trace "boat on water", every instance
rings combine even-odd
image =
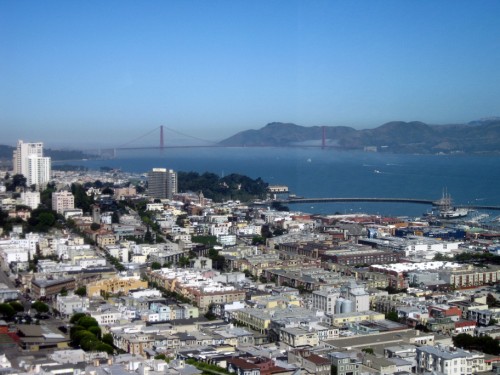
[[[448,209],[444,210],[440,210],[439,215],[441,218],[450,219],[460,218],[465,217],[468,215],[469,211],[467,208],[461,208],[451,207]]]
[[[445,219],[454,219],[466,217],[469,213],[469,208],[464,208],[454,207],[452,204],[452,200],[450,195],[444,189],[442,198],[433,204],[439,207],[439,212],[438,217]]]

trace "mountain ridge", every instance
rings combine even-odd
[[[304,145],[315,146],[322,146],[323,128],[326,136],[326,146],[346,150],[365,149],[397,153],[412,153],[431,154],[442,153],[495,154],[500,153],[500,117],[491,117],[463,124],[430,125],[420,121],[393,121],[385,123],[375,128],[358,130],[351,127],[341,126],[314,126],[306,127],[292,123],[271,122],[260,129],[252,129],[243,131],[221,141],[220,146],[249,147],[265,146],[270,147],[288,147]]]

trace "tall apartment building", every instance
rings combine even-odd
[[[52,193],[52,210],[56,211],[58,213],[62,214],[65,210],[74,209],[74,197],[72,193],[67,191],[59,191],[61,192],[56,192]]]
[[[168,170],[167,173],[167,198],[169,199],[173,199],[174,194],[177,194],[178,190],[178,185],[177,174],[176,172],[172,170]]]
[[[14,174],[22,174],[27,180],[27,186],[34,185],[40,186],[49,182],[51,173],[51,161],[50,157],[43,157],[43,143],[39,142],[35,143],[25,143],[21,140],[19,140],[16,148],[13,153],[13,168]]]
[[[28,168],[27,175],[24,176],[27,178],[27,186],[35,185],[39,186],[43,186],[50,181],[51,169],[51,157],[39,157],[31,154],[28,158]]]
[[[148,174],[148,193],[150,197],[161,199],[172,199],[173,195],[177,193],[177,174],[175,171],[164,168],[153,168]]]

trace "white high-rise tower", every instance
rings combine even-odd
[[[25,143],[20,139],[17,144],[17,147],[13,154],[13,168],[14,174],[22,174],[27,180],[27,186],[36,185],[39,187],[44,185],[50,181],[51,171],[51,161],[50,157],[43,157],[43,143],[39,142],[35,143]]]

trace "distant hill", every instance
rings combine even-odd
[[[424,154],[447,153],[464,153],[483,154],[500,153],[500,118],[495,117],[471,122],[467,124],[431,125],[416,121],[412,122],[395,121],[384,124],[376,128],[359,130],[353,128],[340,126],[332,127],[325,127],[326,146],[341,149],[363,149],[367,147],[376,147],[378,151],[398,153],[420,153]],[[320,146],[322,142],[323,128],[318,126],[305,127],[290,123],[273,122],[258,130],[249,130],[238,133],[220,142],[221,145],[240,147],[263,146],[278,147],[315,145]]]

